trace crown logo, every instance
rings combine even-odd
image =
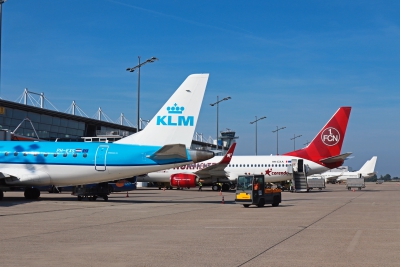
[[[168,113],[171,114],[182,114],[182,113],[184,109],[184,107],[179,107],[176,103],[171,107],[167,107]]]

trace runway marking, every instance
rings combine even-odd
[[[305,230],[310,228],[317,223],[335,212],[340,209],[351,203],[351,202],[365,193],[366,192],[363,192],[359,195],[354,197],[342,205],[333,210],[327,214],[316,220],[307,226],[300,230],[292,234],[275,244],[262,251],[256,255],[236,266],[239,267],[244,266],[260,256],[284,242],[299,234]]]
[[[358,243],[360,237],[362,233],[362,230],[358,230],[354,236],[348,247],[346,251],[349,252],[353,252]]]

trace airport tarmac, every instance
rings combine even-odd
[[[400,183],[366,183],[366,188],[360,191],[347,191],[344,185],[327,185],[326,190],[306,193],[282,193],[283,201],[279,207],[266,206],[262,208],[253,207],[247,208],[234,203],[234,192],[223,193],[225,204],[221,203],[222,196],[207,187],[200,193],[196,189],[178,190],[139,189],[129,192],[129,197],[124,193],[111,194],[108,203],[102,200],[92,201],[79,201],[68,193],[50,194],[43,192],[39,201],[28,201],[23,198],[23,192],[6,192],[4,198],[0,203],[0,266],[286,266],[399,266],[400,230]]]

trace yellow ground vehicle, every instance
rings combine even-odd
[[[255,205],[261,207],[267,204],[272,204],[272,206],[278,206],[281,201],[281,189],[273,189],[266,186],[264,179],[264,175],[239,175],[238,177],[236,193],[235,198],[235,202],[242,205],[247,208],[251,205]]]

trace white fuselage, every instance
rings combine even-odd
[[[320,178],[325,179],[326,182],[331,181],[344,181],[348,179],[349,178],[368,178],[373,176],[375,174],[373,173],[365,173],[357,171],[353,172],[328,172],[317,175],[314,175],[315,178]]]
[[[291,159],[301,159],[301,158],[290,156],[274,156],[233,156],[229,165],[225,169],[225,174],[229,179],[230,181],[235,182],[238,176],[246,173],[255,174],[265,174],[265,182],[277,182],[292,179],[292,174],[288,173],[288,167],[291,163]],[[209,160],[200,163],[182,166],[182,167],[149,173],[145,177],[140,177],[138,181],[157,182],[169,182],[172,174],[181,173],[194,173],[210,165],[219,162],[222,158],[220,155]],[[314,162],[304,159],[304,164],[308,166],[308,175],[317,174],[327,171],[328,168]],[[213,176],[211,172],[210,176]]]

